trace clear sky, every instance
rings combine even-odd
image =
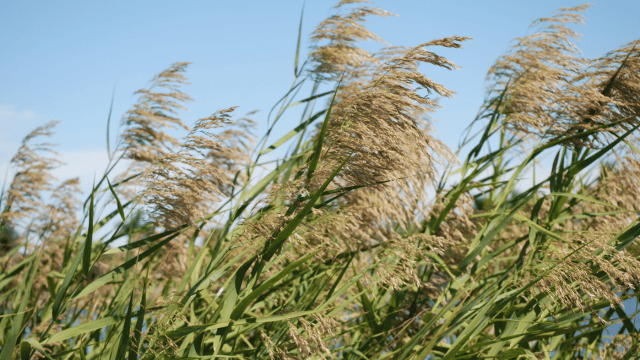
[[[133,92],[147,85],[152,76],[176,61],[194,62],[186,73],[192,83],[183,89],[195,99],[183,120],[189,124],[220,109],[238,105],[240,115],[255,109],[263,110],[255,117],[264,132],[267,111],[287,90],[293,79],[293,62],[302,0],[259,1],[253,0],[219,1],[18,1],[3,1],[0,10],[0,170],[3,174],[20,141],[31,129],[50,120],[61,120],[54,141],[68,165],[55,174],[59,177],[80,176],[85,189],[90,185],[94,172],[100,173],[106,163],[106,120],[113,89],[115,88],[112,134],[122,115],[133,104]],[[548,16],[559,7],[580,5],[582,1],[570,0],[448,1],[380,0],[374,4],[399,16],[387,19],[374,19],[369,27],[392,45],[414,46],[433,39],[454,35],[473,37],[459,50],[436,51],[461,66],[461,70],[449,72],[425,66],[421,69],[428,76],[457,92],[456,98],[440,101],[444,108],[434,114],[440,139],[455,150],[462,131],[476,115],[484,94],[484,77],[489,67],[507,48],[511,39],[528,34],[529,24],[537,18]],[[585,56],[596,57],[640,36],[640,0],[597,0],[586,15],[587,25],[578,29],[584,36],[578,43]],[[307,0],[305,7],[302,44],[304,56],[312,29],[331,13],[335,1]],[[280,135],[297,124],[285,120],[277,131]]]

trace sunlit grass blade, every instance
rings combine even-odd
[[[140,254],[134,258],[127,261],[121,265],[111,270],[103,276],[92,282],[81,290],[78,294],[73,297],[75,299],[81,298],[87,295],[108,283],[116,279],[120,275],[137,264],[140,261],[144,260],[153,254],[163,246],[172,240],[181,233],[178,232],[171,235]]]
[[[133,309],[133,298],[134,294],[132,291],[130,298],[127,308],[127,313],[125,319],[121,336],[121,340],[118,346],[117,355],[117,359],[123,359],[128,347],[130,346],[130,331]],[[141,316],[144,317],[144,315]]]
[[[298,32],[296,50],[294,64],[294,77],[298,77],[300,74],[298,70],[299,58],[300,50],[300,46],[302,34],[302,28],[304,12],[304,4],[301,12]]]
[[[34,261],[31,262],[27,276],[24,277],[23,282],[19,285],[18,292],[21,296],[21,299],[18,307],[15,312],[16,314],[12,319],[12,325],[3,341],[3,347],[0,353],[0,360],[11,360],[13,351],[23,327],[23,322],[26,314],[25,312],[31,293],[34,281],[36,277],[38,267],[40,264],[40,258],[45,247],[42,247]]]
[[[323,110],[318,112],[309,118],[305,123],[301,124],[286,134],[278,140],[261,152],[260,155],[266,154],[276,149],[285,143],[299,133],[305,129],[312,123],[328,110]]]
[[[117,208],[118,212],[120,215],[123,222],[127,221],[126,220],[124,212],[124,210],[120,201],[107,177],[107,182],[110,190],[116,201]]]
[[[146,307],[146,290],[147,282],[145,281],[141,300],[139,309],[134,330],[134,335],[131,342],[130,346],[128,360],[137,360],[137,355],[136,351],[140,349],[142,334],[144,322]]]
[[[89,211],[88,228],[86,237],[84,245],[83,258],[83,264],[82,268],[85,276],[88,276],[90,267],[91,258],[91,254],[94,226],[93,224],[94,220],[94,194],[95,190],[93,188],[90,196]]]
[[[307,179],[311,178],[320,158],[325,136],[327,131],[328,123],[331,117],[331,113],[340,84],[339,83],[337,87],[334,91],[334,94],[330,103],[328,110],[327,110],[323,124],[317,140],[313,156],[311,158],[307,172]]]
[[[112,155],[110,148],[110,125],[113,107],[115,95],[115,86],[112,93],[112,98],[110,104],[109,112],[107,120],[106,135],[106,139],[107,155],[111,161]]]

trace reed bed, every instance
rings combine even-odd
[[[81,200],[78,179],[59,182],[50,173],[61,164],[48,140],[56,123],[47,123],[27,135],[10,163],[17,173],[3,188],[0,199],[0,360],[37,358],[58,359],[203,359],[207,358],[272,359],[640,359],[640,335],[636,320],[640,277],[639,210],[640,39],[595,59],[583,58],[572,42],[578,35],[571,27],[582,22],[586,6],[561,9],[549,17],[535,21],[533,34],[519,39],[489,70],[486,100],[462,137],[461,148],[453,152],[434,137],[428,115],[438,107],[436,96],[452,97],[453,92],[419,71],[419,64],[455,70],[457,65],[436,53],[442,48],[460,48],[469,38],[456,36],[429,41],[414,47],[385,47],[375,54],[357,46],[363,41],[385,42],[366,28],[366,18],[392,14],[357,0],[343,0],[335,6],[335,14],[319,24],[311,35],[312,44],[306,61],[295,57],[293,85],[275,106],[268,131],[258,140],[252,114],[240,118],[235,107],[213,111],[212,115],[189,126],[177,115],[192,99],[181,90],[189,63],[178,62],[154,77],[122,119],[119,141],[108,149],[111,161],[87,198]],[[281,139],[270,138],[274,125],[299,108],[300,121]],[[541,157],[553,156],[550,175],[534,177]],[[259,175],[268,153],[281,154],[267,174]],[[522,189],[520,178],[533,172],[532,186]],[[175,138],[172,127],[189,132],[184,138]],[[307,96],[299,94],[304,85],[312,90]]]

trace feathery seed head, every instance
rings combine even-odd
[[[369,52],[357,47],[356,42],[373,40],[384,44],[384,41],[375,34],[369,31],[363,24],[367,16],[377,16],[386,17],[394,15],[381,9],[362,6],[353,8],[346,14],[336,14],[321,22],[313,32],[311,36],[312,43],[310,57],[315,66],[312,73],[320,79],[327,80],[337,80],[346,73],[346,77],[357,77],[362,68],[371,63],[377,63],[376,59]],[[339,11],[348,4],[367,3],[369,1],[353,0],[339,2],[334,8]]]
[[[126,131],[121,135],[121,140],[124,144],[126,157],[136,161],[152,163],[180,145],[178,140],[165,132],[164,128],[173,128],[178,127],[186,130],[190,130],[177,116],[177,111],[185,108],[183,104],[192,101],[189,96],[179,90],[179,85],[188,83],[183,74],[189,63],[185,62],[177,62],[154,77],[148,89],[142,89],[135,92],[140,96],[137,103],[125,115],[122,121]]]
[[[53,129],[59,121],[52,121],[44,125],[36,128],[24,138],[20,147],[10,162],[11,166],[15,168],[16,174],[4,195],[4,199],[0,199],[3,206],[2,213],[0,213],[0,227],[8,226],[13,227],[17,226],[20,222],[38,211],[42,197],[42,192],[52,190],[51,182],[55,179],[50,172],[63,163],[54,157],[49,157],[45,155],[58,155],[53,149],[54,144],[46,143],[33,144],[33,140],[39,137],[49,137],[53,135]]]
[[[590,5],[583,5],[571,8],[561,8],[555,16],[535,20],[531,26],[543,25],[539,32],[519,39],[509,52],[498,59],[486,77],[492,82],[486,107],[504,115],[504,121],[510,131],[521,136],[530,134],[539,139],[549,139],[572,135],[620,120],[621,123],[607,131],[621,131],[638,122],[637,81],[640,77],[638,55],[634,42],[599,59],[591,60],[579,57],[580,52],[573,42],[580,35],[564,24],[583,24],[584,17],[578,13],[585,11]],[[569,141],[574,145],[596,147],[599,140],[593,137],[589,139],[578,139]]]
[[[209,117],[200,119],[186,138],[180,149],[175,153],[167,154],[153,163],[151,170],[144,175],[144,180],[151,185],[144,193],[144,201],[151,206],[153,212],[165,227],[175,227],[202,218],[213,204],[220,200],[222,193],[216,185],[215,181],[230,185],[230,180],[228,174],[213,163],[207,161],[207,153],[213,151],[218,152],[226,150],[217,137],[206,130],[220,127],[230,122],[230,113],[236,108],[229,108],[215,113]]]

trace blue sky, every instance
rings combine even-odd
[[[21,139],[33,128],[50,120],[61,120],[54,141],[68,165],[56,172],[57,177],[80,176],[85,189],[89,186],[95,172],[100,172],[106,163],[106,120],[113,90],[115,90],[112,134],[123,114],[135,100],[133,92],[147,85],[152,76],[176,61],[192,61],[187,74],[192,83],[183,89],[195,99],[183,120],[189,124],[220,109],[238,105],[240,114],[256,109],[263,110],[255,117],[264,132],[266,115],[271,107],[287,90],[293,79],[293,63],[299,18],[303,4],[302,0],[262,1],[115,1],[3,2],[0,13],[0,169],[3,174]],[[455,98],[440,101],[445,106],[433,115],[438,121],[435,125],[441,139],[454,150],[462,131],[474,117],[483,99],[486,72],[496,58],[506,50],[511,39],[528,34],[528,26],[536,18],[548,16],[559,7],[580,5],[581,1],[446,1],[386,0],[374,4],[399,16],[372,20],[369,27],[392,45],[414,46],[433,39],[454,35],[473,37],[459,50],[436,51],[462,66],[461,70],[450,72],[427,67],[422,67],[423,73],[458,93]],[[640,36],[640,2],[629,0],[596,1],[587,14],[587,26],[578,28],[584,37],[578,43],[585,56],[596,57]],[[305,6],[302,45],[304,55],[309,42],[309,34],[320,21],[330,15],[335,1],[309,0]],[[275,136],[289,130],[297,119],[284,119]]]

